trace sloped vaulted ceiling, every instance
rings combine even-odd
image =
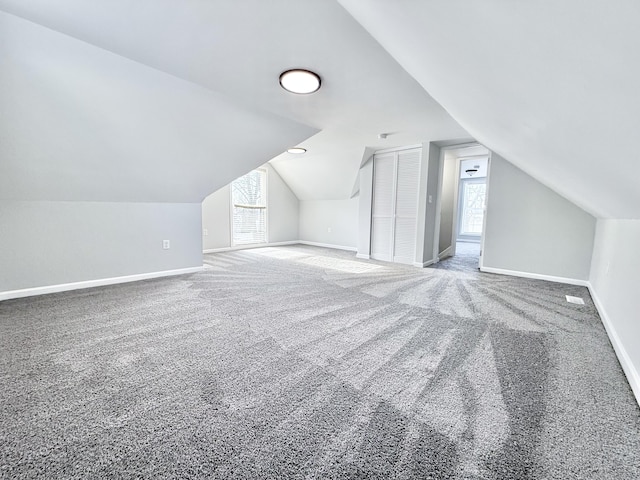
[[[365,147],[380,148],[472,136],[597,217],[640,218],[636,138],[640,122],[640,96],[637,92],[640,3],[634,0],[581,0],[521,2],[502,0],[469,1],[301,0],[137,0],[0,0],[0,76],[0,198],[57,200],[196,201],[237,176],[269,159],[301,199],[348,198]],[[289,95],[277,86],[277,74],[290,67],[309,67],[323,75],[323,89],[309,97]],[[295,143],[310,149],[303,158],[280,153]],[[376,139],[381,132],[394,133],[385,142]]]
[[[1,196],[18,198],[141,201],[197,201],[241,174],[273,158],[273,164],[301,199],[348,198],[366,146],[390,147],[432,139],[469,138],[468,133],[410,76],[347,11],[333,0],[52,0],[0,0],[1,19],[0,100],[3,109],[0,178]],[[296,96],[283,91],[278,84],[278,74],[294,66],[316,70],[323,77],[323,89],[311,96]],[[288,147],[302,143],[309,151],[303,158],[280,154]],[[376,137],[381,131],[394,133],[384,142]]]
[[[177,202],[199,202],[207,194],[282,151],[289,143],[302,141],[318,129],[270,113],[248,108],[213,91],[19,18],[0,12],[0,103],[2,111],[0,122],[0,199]]]
[[[556,191],[598,217],[640,218],[640,192],[637,169],[640,164],[637,141],[640,124],[640,54],[640,2],[633,0],[577,0],[524,2],[503,0],[487,0],[476,2],[461,0],[428,1],[340,0],[342,4],[420,84],[465,128],[477,139]]]

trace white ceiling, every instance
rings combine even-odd
[[[303,140],[317,131],[311,127],[268,113],[245,108],[212,91],[15,17],[0,13],[0,198],[18,200],[75,200],[98,201],[198,202],[211,191],[213,185],[221,186],[280,152],[288,143]]]
[[[460,159],[460,178],[469,178],[470,176],[464,172],[466,169],[478,166],[478,172],[472,175],[475,178],[479,178],[486,177],[488,173],[488,160],[490,153],[488,149],[481,145],[470,145],[458,148],[448,148],[444,150],[444,158],[445,162],[456,162]]]
[[[165,0],[110,0],[0,0],[0,9],[66,35],[63,39],[33,24],[33,52],[19,50],[24,39],[19,27],[8,34],[14,56],[21,58],[49,48],[52,39],[68,50],[81,50],[84,56],[73,52],[59,74],[67,73],[70,82],[80,82],[72,77],[89,66],[100,87],[83,86],[77,103],[93,111],[101,95],[98,89],[134,89],[134,93],[111,112],[114,119],[129,117],[125,102],[147,96],[144,87],[176,107],[174,123],[150,132],[143,142],[129,138],[130,125],[109,133],[113,149],[100,155],[131,166],[139,165],[151,178],[155,174],[140,163],[139,154],[146,148],[153,149],[157,167],[182,163],[196,152],[224,171],[232,164],[237,176],[275,157],[273,165],[301,200],[348,198],[366,146],[384,147],[469,136],[337,2],[324,0],[247,0],[237,1]],[[276,124],[291,125],[289,138],[270,126],[261,136],[255,137],[257,124],[229,120],[227,111],[201,113],[201,96],[227,100],[228,105],[263,118],[277,116]],[[292,67],[306,67],[320,73],[324,84],[318,93],[304,97],[287,93],[278,86],[278,74]],[[170,82],[198,91],[191,104],[170,93]],[[189,183],[202,179],[200,164],[190,173],[185,163],[182,178],[173,170],[171,178]],[[63,165],[86,161],[86,151],[77,159],[70,158],[69,148],[52,162]],[[304,158],[278,154],[296,143],[309,149]],[[145,119],[150,105],[134,105],[132,123]],[[53,79],[38,77],[34,88],[45,97]],[[225,184],[206,174],[210,192]],[[119,63],[123,76],[115,84],[110,72]],[[159,188],[143,197],[175,197]],[[122,173],[135,185],[140,177],[130,171]],[[82,197],[88,192],[67,189],[68,195]],[[95,135],[103,135],[101,122],[95,120]],[[376,138],[381,131],[393,133],[385,141]],[[49,150],[49,138],[39,139],[42,149]],[[71,111],[82,107],[65,98]],[[203,130],[201,138],[194,138],[193,128]],[[86,136],[87,150],[97,140]],[[120,197],[138,198],[119,191]],[[266,134],[276,135],[265,144]],[[227,155],[236,147],[240,154]],[[29,116],[16,110],[15,116]],[[149,136],[158,137],[157,146]],[[220,180],[228,181],[227,175],[220,175]],[[34,171],[42,167],[34,161]],[[268,147],[279,144],[279,151]]]
[[[634,170],[638,163],[636,140],[640,122],[640,97],[638,90],[640,71],[640,28],[640,3],[636,0],[576,0],[523,2],[499,0],[472,2],[461,0],[424,1],[402,0],[339,0],[342,4],[420,84],[477,140],[597,217],[640,218],[640,190]]]
[[[472,137],[598,217],[640,218],[640,189],[633,169],[636,165],[635,131],[640,127],[640,97],[637,93],[640,3],[635,0],[576,0],[531,2],[439,0],[425,2],[373,0],[181,0],[0,0],[0,31],[0,198],[138,201],[195,201],[268,159],[302,200],[348,198],[366,147],[375,148]],[[290,95],[278,86],[278,73],[293,66],[315,70],[323,77],[323,89],[310,96]],[[296,143],[310,150],[302,157],[280,153]],[[393,133],[385,141],[376,138],[381,131]]]

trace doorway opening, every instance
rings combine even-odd
[[[441,156],[440,215],[438,257],[436,268],[445,268],[476,271],[480,267],[487,195],[490,151],[483,146],[476,143],[443,148]]]

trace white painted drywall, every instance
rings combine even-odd
[[[203,248],[205,250],[224,248],[231,246],[230,191],[230,185],[226,185],[204,199],[202,206]],[[204,230],[206,230],[207,235],[204,235]]]
[[[604,1],[569,0],[537,2],[493,0],[470,2],[463,0],[435,1],[398,0],[338,0],[403,67],[476,139],[591,214],[601,218],[640,218],[640,192],[636,175],[628,174],[637,168],[637,131],[640,124],[640,96],[637,91],[640,66],[638,59],[640,2],[632,0]]]
[[[0,279],[0,292],[100,279],[202,266],[200,203],[132,203],[74,202],[0,201],[0,264],[2,268]],[[170,240],[170,249],[163,250],[163,240]]]
[[[205,196],[313,134],[318,129],[249,106],[243,101],[233,102],[227,96],[19,18],[0,12],[0,149],[0,198],[11,200],[200,203]],[[281,93],[275,71],[272,83],[273,92]]]
[[[444,157],[442,186],[442,190],[440,204],[441,211],[440,222],[439,245],[439,254],[451,246],[452,242],[453,227],[455,215],[454,208],[455,203],[454,201],[456,193],[456,158],[450,151],[446,151]]]
[[[592,293],[605,323],[610,329],[609,334],[637,398],[640,402],[640,282],[639,278],[640,266],[640,220],[611,220],[599,219],[597,223],[590,277]]]
[[[487,177],[488,173],[488,151],[485,158],[463,159],[460,161],[460,165],[459,176],[461,179],[470,178],[482,178]],[[465,171],[468,169],[477,169],[477,172],[470,175]]]
[[[267,169],[267,195],[268,243],[274,243],[298,240],[299,208],[299,202],[296,196],[282,179],[278,173],[269,163],[261,167]],[[204,250],[227,248],[232,246],[231,230],[230,185],[226,185],[204,199],[202,206],[202,228],[207,230],[208,235],[203,235],[203,246]]]
[[[492,154],[491,160],[487,206],[483,267],[552,276],[587,281],[589,275],[596,221],[594,217],[528,175],[496,154]]]
[[[436,233],[436,224],[438,215],[437,208],[437,191],[439,179],[441,148],[434,143],[423,143],[421,180],[419,202],[419,209],[418,236],[416,248],[416,262],[421,264],[432,263],[436,260],[437,252],[434,252],[434,240]]]
[[[369,258],[371,250],[371,225],[372,207],[373,185],[373,159],[370,159],[361,167],[359,176],[360,184],[359,194],[357,198],[358,202],[358,225],[357,248],[358,256]]]
[[[271,165],[267,164],[267,170],[268,190],[267,194],[268,204],[268,239],[270,243],[283,242],[297,240],[299,236],[299,202],[296,196],[284,181],[279,174]]]
[[[300,221],[299,225],[300,240],[316,243],[341,247],[346,247],[356,250],[358,243],[359,199],[355,198],[340,200],[312,200],[300,202]]]

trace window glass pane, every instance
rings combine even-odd
[[[232,182],[233,224],[233,245],[263,243],[267,242],[266,233],[266,172],[262,170],[255,170]]]
[[[482,233],[483,219],[483,210],[485,199],[486,187],[486,183],[478,183],[464,182],[463,189],[463,202],[461,228],[460,234],[465,235],[478,235]]]

